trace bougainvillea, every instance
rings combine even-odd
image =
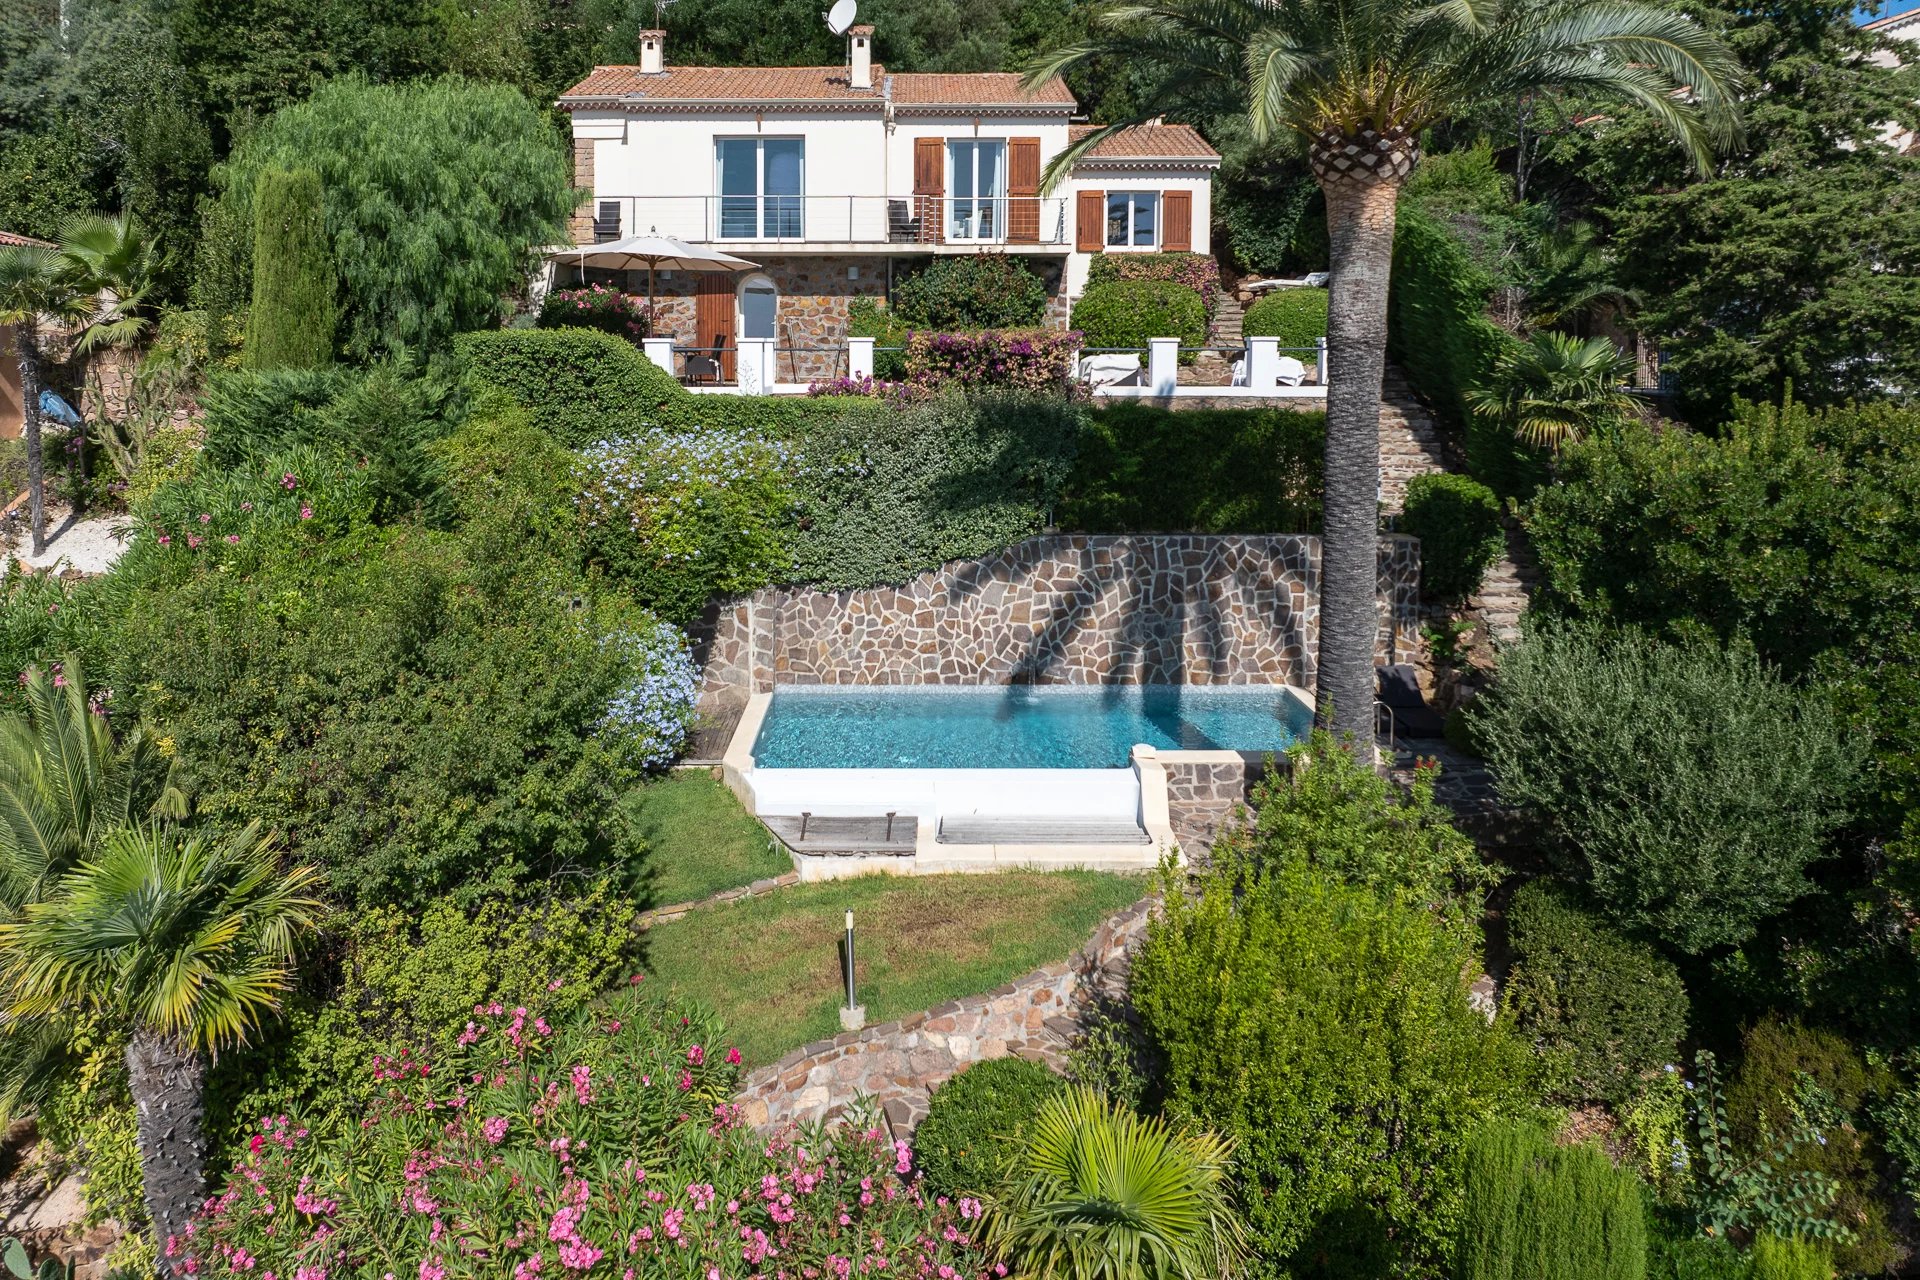
[[[930,393],[928,387],[909,381],[890,381],[870,375],[859,377],[841,377],[809,384],[808,395],[815,398],[847,396],[903,402],[924,399]]]
[[[285,1116],[263,1119],[223,1185],[185,1236],[168,1240],[165,1251],[187,1275],[295,1280],[516,1280],[675,1276],[694,1280],[871,1275],[951,1278],[998,1275],[974,1240],[982,1208],[970,1199],[950,1205],[921,1194],[905,1143],[892,1143],[868,1113],[830,1129],[789,1127],[765,1138],[745,1126],[730,1098],[739,1080],[739,1056],[698,1008],[647,998],[638,980],[556,1029],[529,1008],[477,1007],[452,1061],[432,1064],[403,1055],[371,1065],[386,1092],[357,1128],[321,1139]]]
[[[592,284],[581,288],[553,290],[544,300],[538,322],[541,328],[581,327],[601,330],[638,342],[651,335],[652,329],[652,314],[645,298],[597,284]]]
[[[927,386],[956,385],[970,392],[992,388],[1006,388],[1030,392],[1070,392],[1075,386],[1074,356],[1083,343],[1078,331],[1030,330],[986,330],[972,333],[912,333],[908,338],[906,365],[910,381]]]
[[[792,457],[785,445],[722,428],[680,432],[654,429],[597,443],[580,452],[578,503],[587,528],[590,555],[613,575],[628,582],[641,602],[671,621],[685,623],[697,618],[710,598],[748,591],[782,576],[792,563],[789,542],[793,526]]]

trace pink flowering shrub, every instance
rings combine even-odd
[[[604,285],[592,284],[581,288],[552,290],[544,300],[538,322],[540,328],[580,327],[597,329],[640,342],[652,333],[652,314],[645,299]]]
[[[187,483],[157,490],[142,512],[129,555],[172,557],[179,561],[231,566],[255,563],[266,546],[324,542],[365,524],[372,516],[376,496],[365,461],[349,462],[317,449],[304,446],[232,469],[203,469]]]
[[[1076,384],[1073,357],[1082,345],[1082,335],[1076,331],[1035,330],[986,330],[968,333],[911,333],[907,339],[906,366],[910,382],[935,388],[952,384],[970,392],[994,387],[1030,392],[1070,392]]]
[[[788,1128],[767,1139],[747,1128],[730,1100],[740,1080],[739,1059],[710,1019],[690,1005],[652,999],[636,984],[555,1027],[528,1007],[478,1006],[447,1061],[430,1063],[403,1055],[371,1064],[384,1092],[353,1133],[327,1144],[283,1116],[264,1120],[191,1231],[165,1245],[182,1270],[196,1276],[288,1280],[528,1280],[563,1277],[809,1278],[835,1280],[860,1275],[949,1278],[1000,1275],[977,1245],[980,1205],[929,1200],[918,1188],[907,1149],[866,1115],[829,1130]]]

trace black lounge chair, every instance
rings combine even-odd
[[[1407,663],[1377,667],[1376,729],[1384,725],[1391,741],[1399,739],[1439,739],[1444,737],[1444,718],[1428,706],[1420,689],[1415,668]]]

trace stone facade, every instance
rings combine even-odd
[[[568,227],[573,243],[582,245],[594,243],[594,216],[595,206],[592,194],[595,189],[595,147],[592,142],[573,146],[574,187],[581,199],[569,221]]]
[[[1284,683],[1312,687],[1317,643],[1318,538],[1301,535],[1062,535],[1029,539],[982,561],[954,562],[898,586],[840,592],[774,587],[717,606],[702,637],[707,696],[736,701],[779,684]],[[1404,661],[1418,641],[1418,543],[1402,536],[1381,539],[1378,660]]]
[[[1066,1052],[1090,1009],[1123,996],[1132,951],[1144,937],[1154,901],[1149,898],[1103,922],[1073,958],[1040,969],[984,995],[951,1002],[908,1017],[805,1046],[748,1075],[738,1096],[748,1122],[762,1129],[791,1120],[809,1122],[838,1116],[861,1096],[871,1097],[884,1109],[896,1137],[907,1138],[925,1116],[930,1091],[973,1063],[1006,1056],[1022,1056],[1063,1070]]]
[[[1200,761],[1183,758],[1191,753],[1165,753],[1162,757],[1167,783],[1169,821],[1176,839],[1189,861],[1201,860],[1237,808],[1250,802],[1253,786],[1265,775],[1265,756],[1238,752],[1239,758]],[[1208,752],[1207,756],[1225,756],[1225,752]]]

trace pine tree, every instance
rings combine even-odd
[[[253,294],[245,351],[249,365],[257,370],[322,367],[332,361],[334,328],[333,266],[327,243],[321,180],[312,170],[273,170],[261,174],[256,200]]]

